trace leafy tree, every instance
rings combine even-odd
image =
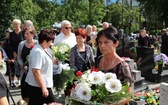
[[[97,25],[97,22],[103,18],[104,17],[104,13],[102,11],[104,10],[105,6],[105,0],[62,0],[62,4],[63,3],[61,6],[63,12],[64,10],[63,18],[60,20],[67,19],[71,21],[71,22],[75,23],[76,27],[78,27],[82,24],[86,24],[85,25],[89,24],[93,25],[93,24]]]
[[[162,21],[165,21],[167,26],[168,26],[168,20],[167,22],[168,12],[167,10],[168,8],[167,4],[168,6],[168,1],[166,0],[151,0],[153,1],[149,0],[138,0],[136,1],[140,2],[141,6],[145,11],[146,16],[147,20],[148,24],[149,22],[149,27],[151,28],[155,28],[153,27],[154,25],[156,29],[157,27],[156,28],[157,24],[162,23],[164,22]]]
[[[11,6],[12,9],[13,7],[13,14],[14,12],[13,18],[16,18],[21,19],[22,22],[26,20],[30,20],[33,21],[34,25],[37,26],[36,18],[38,14],[41,10],[41,8],[37,5],[32,2],[32,0],[24,0],[22,1],[18,0],[20,1],[15,0],[15,2],[14,0]]]
[[[11,7],[10,9],[11,1],[13,0],[2,0],[2,2],[0,4],[0,38],[4,37],[5,30],[9,27],[10,27],[12,16],[12,11],[11,13],[12,9]]]

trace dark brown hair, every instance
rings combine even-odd
[[[113,27],[109,27],[105,29],[98,32],[96,40],[96,41],[98,45],[98,41],[101,36],[105,36],[106,38],[112,40],[115,44],[119,39],[119,37],[118,32],[116,28],[112,26]]]
[[[43,43],[44,39],[45,40],[48,42],[52,40],[54,40],[55,36],[54,38],[55,35],[53,31],[52,30],[44,29],[42,30],[41,30],[39,35],[38,38],[39,36],[38,40],[40,44]]]

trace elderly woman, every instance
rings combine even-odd
[[[86,39],[86,43],[90,45],[91,46],[92,46],[92,42],[91,38],[92,34],[92,26],[91,25],[87,25],[86,30],[86,36],[87,34]]]
[[[48,104],[56,101],[55,100],[52,90],[53,84],[53,61],[51,53],[50,55],[50,50],[49,48],[51,45],[54,39],[54,32],[50,31],[52,30],[47,30],[45,29],[40,32],[38,40],[39,44],[36,44],[31,51],[29,55],[29,60],[28,58],[29,66],[29,71],[28,73],[25,81],[29,84],[29,105],[43,105],[44,103]]]
[[[34,40],[33,38],[36,32],[35,28],[33,27],[35,26],[30,26],[26,28],[25,28],[24,32],[24,36],[26,40],[21,42],[20,43],[18,49],[18,57],[17,55],[18,62],[23,70],[24,70],[24,73],[21,80],[21,95],[24,101],[26,101],[28,104],[29,98],[29,94],[28,85],[25,81],[26,76],[28,71],[28,59],[27,57],[29,56],[31,49],[35,46],[33,45],[37,44],[37,40]]]
[[[11,46],[12,53],[14,57],[13,60],[12,58],[10,63],[14,63],[15,65],[15,69],[12,69],[11,73],[12,71],[12,76],[11,80],[12,84],[11,83],[12,87],[15,87],[14,79],[15,73],[18,80],[19,86],[20,84],[20,66],[18,64],[17,60],[17,56],[18,52],[17,54],[18,48],[18,46],[21,41],[24,40],[24,37],[21,30],[21,21],[18,19],[14,19],[12,23],[13,27],[14,27],[14,31],[10,33],[9,42]]]
[[[143,46],[150,47],[150,40],[148,36],[146,34],[146,30],[142,29],[140,31],[140,36],[138,42],[138,46]]]
[[[70,67],[75,69],[75,71],[81,71],[83,72],[91,68],[93,63],[94,63],[94,56],[92,50],[92,48],[88,45],[84,43],[86,39],[86,33],[85,29],[80,28],[78,29],[77,29],[75,33],[76,37],[77,44],[71,49],[70,56]]]
[[[133,81],[130,68],[128,64],[120,57],[118,56],[116,52],[116,48],[119,44],[119,38],[118,33],[114,30],[117,30],[113,27],[108,27],[110,28],[107,28],[98,32],[97,39],[98,47],[99,47],[102,54],[102,55],[98,57],[97,61],[95,66],[97,67],[103,72],[108,73],[106,72],[111,72],[116,74],[118,79],[119,79],[123,82],[130,84],[130,86],[127,91],[131,94],[132,90],[132,83]],[[129,99],[124,99],[120,101],[119,105],[123,105],[125,105],[128,101],[129,103]],[[111,105],[118,105],[114,103],[114,104]]]

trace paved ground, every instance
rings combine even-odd
[[[19,87],[15,87],[17,88],[9,88],[11,94],[16,104],[20,99],[21,101],[21,91]],[[155,88],[160,86],[160,84],[159,83],[155,84],[157,83],[147,82],[149,81],[144,81],[143,84],[143,86],[146,86],[150,88]],[[64,105],[64,100],[65,96],[63,95],[61,95],[61,97],[57,99],[58,104],[59,103],[62,103]],[[5,74],[6,70],[5,69],[0,71],[2,72],[0,73]],[[5,78],[8,84],[9,84],[8,79],[8,77],[4,75]],[[13,104],[11,97],[10,98],[10,105],[14,105]]]
[[[13,88],[11,87],[8,88],[12,97],[12,98],[10,97],[9,96],[10,104],[10,105],[14,105],[12,99],[13,98],[13,99],[16,104],[17,105],[17,102],[22,99],[21,96],[21,89],[16,85],[17,86]],[[62,94],[58,99],[57,97],[56,102],[64,104],[64,100],[65,96]],[[6,76],[4,75],[5,78],[8,85],[9,87],[9,81],[8,76]],[[5,74],[6,70],[4,69],[0,71],[2,74]],[[25,105],[27,105],[26,103]],[[16,78],[15,77],[15,79],[16,79]]]

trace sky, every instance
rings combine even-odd
[[[115,2],[117,0],[112,0],[110,1]]]

